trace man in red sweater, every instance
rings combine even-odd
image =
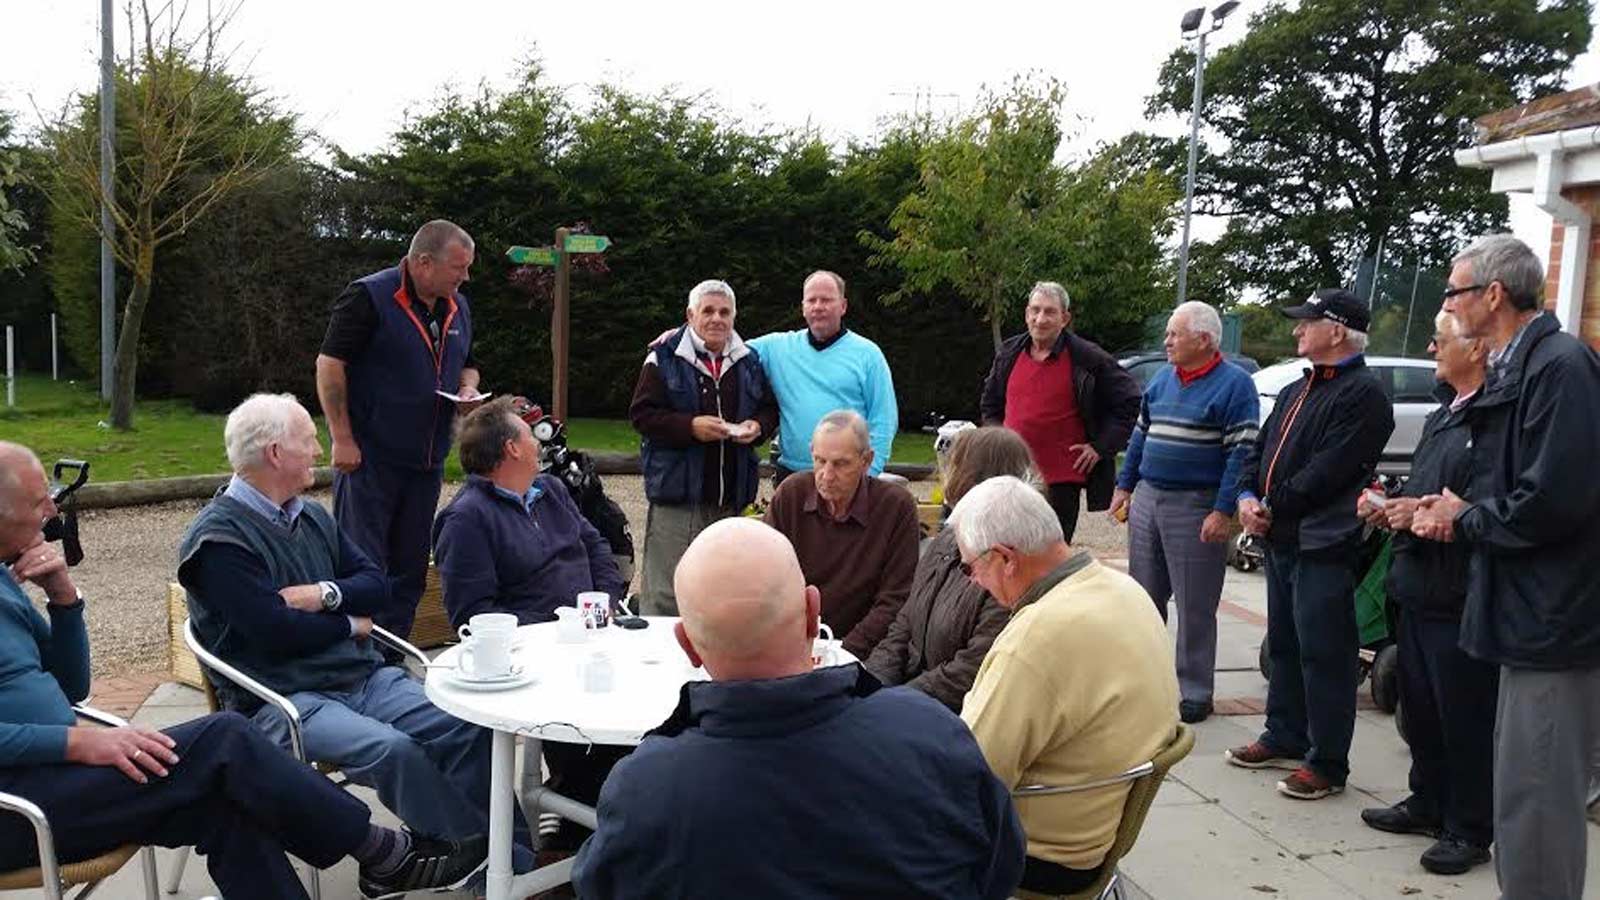
[[[1141,392],[1137,382],[1102,348],[1067,331],[1071,322],[1070,299],[1064,287],[1054,282],[1038,282],[1030,292],[1025,314],[1027,332],[1004,341],[998,351],[981,396],[980,413],[984,424],[1003,425],[1023,436],[1048,487],[1048,500],[1059,518],[1066,541],[1072,541],[1080,504],[1080,492],[1087,490],[1089,510],[1104,510],[1109,506],[1115,479],[1116,455],[1125,449],[1140,410]]]

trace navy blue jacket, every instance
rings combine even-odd
[[[630,407],[630,420],[641,435],[641,465],[647,499],[653,504],[676,505],[703,503],[742,510],[756,498],[759,479],[756,446],[777,429],[778,405],[758,357],[734,334],[730,339],[720,377],[714,377],[704,361],[697,358],[687,323],[669,337],[651,346]],[[729,440],[707,443],[694,439],[690,422],[698,415],[715,415],[733,424],[755,419],[761,426],[761,435],[748,445]]]
[[[573,878],[580,898],[601,898],[1007,898],[1020,881],[1027,843],[1007,789],[992,773],[969,729],[937,700],[911,688],[886,688],[856,663],[783,679],[687,683],[674,713],[613,770],[599,796],[598,829],[578,853]]]
[[[537,496],[530,509],[498,490],[491,480],[473,474],[436,519],[433,528],[434,557],[441,578],[444,604],[452,624],[458,627],[477,613],[504,612],[518,615],[519,625],[553,621],[556,607],[574,605],[578,592],[598,590],[620,599],[626,589],[606,541],[579,511],[565,485],[552,475],[538,475],[532,487]]]
[[[461,372],[467,360],[472,338],[472,318],[466,298],[460,295],[439,301],[449,304],[438,348],[412,309],[399,265],[358,279],[367,290],[379,323],[364,351],[346,365],[349,390],[348,406],[351,428],[365,458],[407,469],[426,471],[441,468],[450,450],[455,403],[434,393],[440,389],[454,394],[459,388]]]
[[[1559,670],[1600,666],[1600,583],[1595,567],[1600,558],[1600,485],[1594,469],[1600,452],[1600,357],[1579,339],[1561,332],[1554,316],[1546,313],[1531,321],[1503,369],[1493,367],[1472,416],[1474,495],[1454,523],[1455,540],[1469,542],[1474,549],[1461,636],[1461,648],[1480,660],[1516,668]]]
[[[1406,531],[1396,531],[1393,537],[1393,558],[1385,581],[1386,595],[1398,605],[1415,610],[1430,619],[1459,622],[1467,589],[1470,547],[1460,542],[1440,542],[1419,538]],[[1436,392],[1443,404],[1428,415],[1415,450],[1410,475],[1397,496],[1418,498],[1440,493],[1447,488],[1470,501],[1474,495],[1471,487],[1472,441],[1470,419],[1476,397],[1459,410],[1450,409],[1455,392],[1446,384]]]

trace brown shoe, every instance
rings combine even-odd
[[[1343,785],[1336,785],[1310,768],[1302,766],[1290,775],[1277,783],[1276,788],[1281,794],[1295,799],[1308,800],[1320,799],[1343,791]]]
[[[1301,764],[1301,756],[1291,757],[1283,754],[1259,740],[1246,745],[1229,749],[1224,752],[1225,760],[1232,765],[1251,769],[1276,768],[1293,770]]]

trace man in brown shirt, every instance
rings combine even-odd
[[[917,562],[919,534],[914,497],[903,488],[868,476],[873,457],[866,420],[851,410],[838,410],[823,416],[812,435],[813,470],[796,473],[781,484],[766,514],[766,522],[785,535],[794,546],[807,582],[820,590],[822,620],[843,640],[842,648],[864,660],[884,635],[907,597]]]

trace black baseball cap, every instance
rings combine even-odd
[[[1357,331],[1365,332],[1369,330],[1370,312],[1365,302],[1344,288],[1317,289],[1303,304],[1282,309],[1283,314],[1289,318],[1306,320],[1322,318],[1338,323]]]

